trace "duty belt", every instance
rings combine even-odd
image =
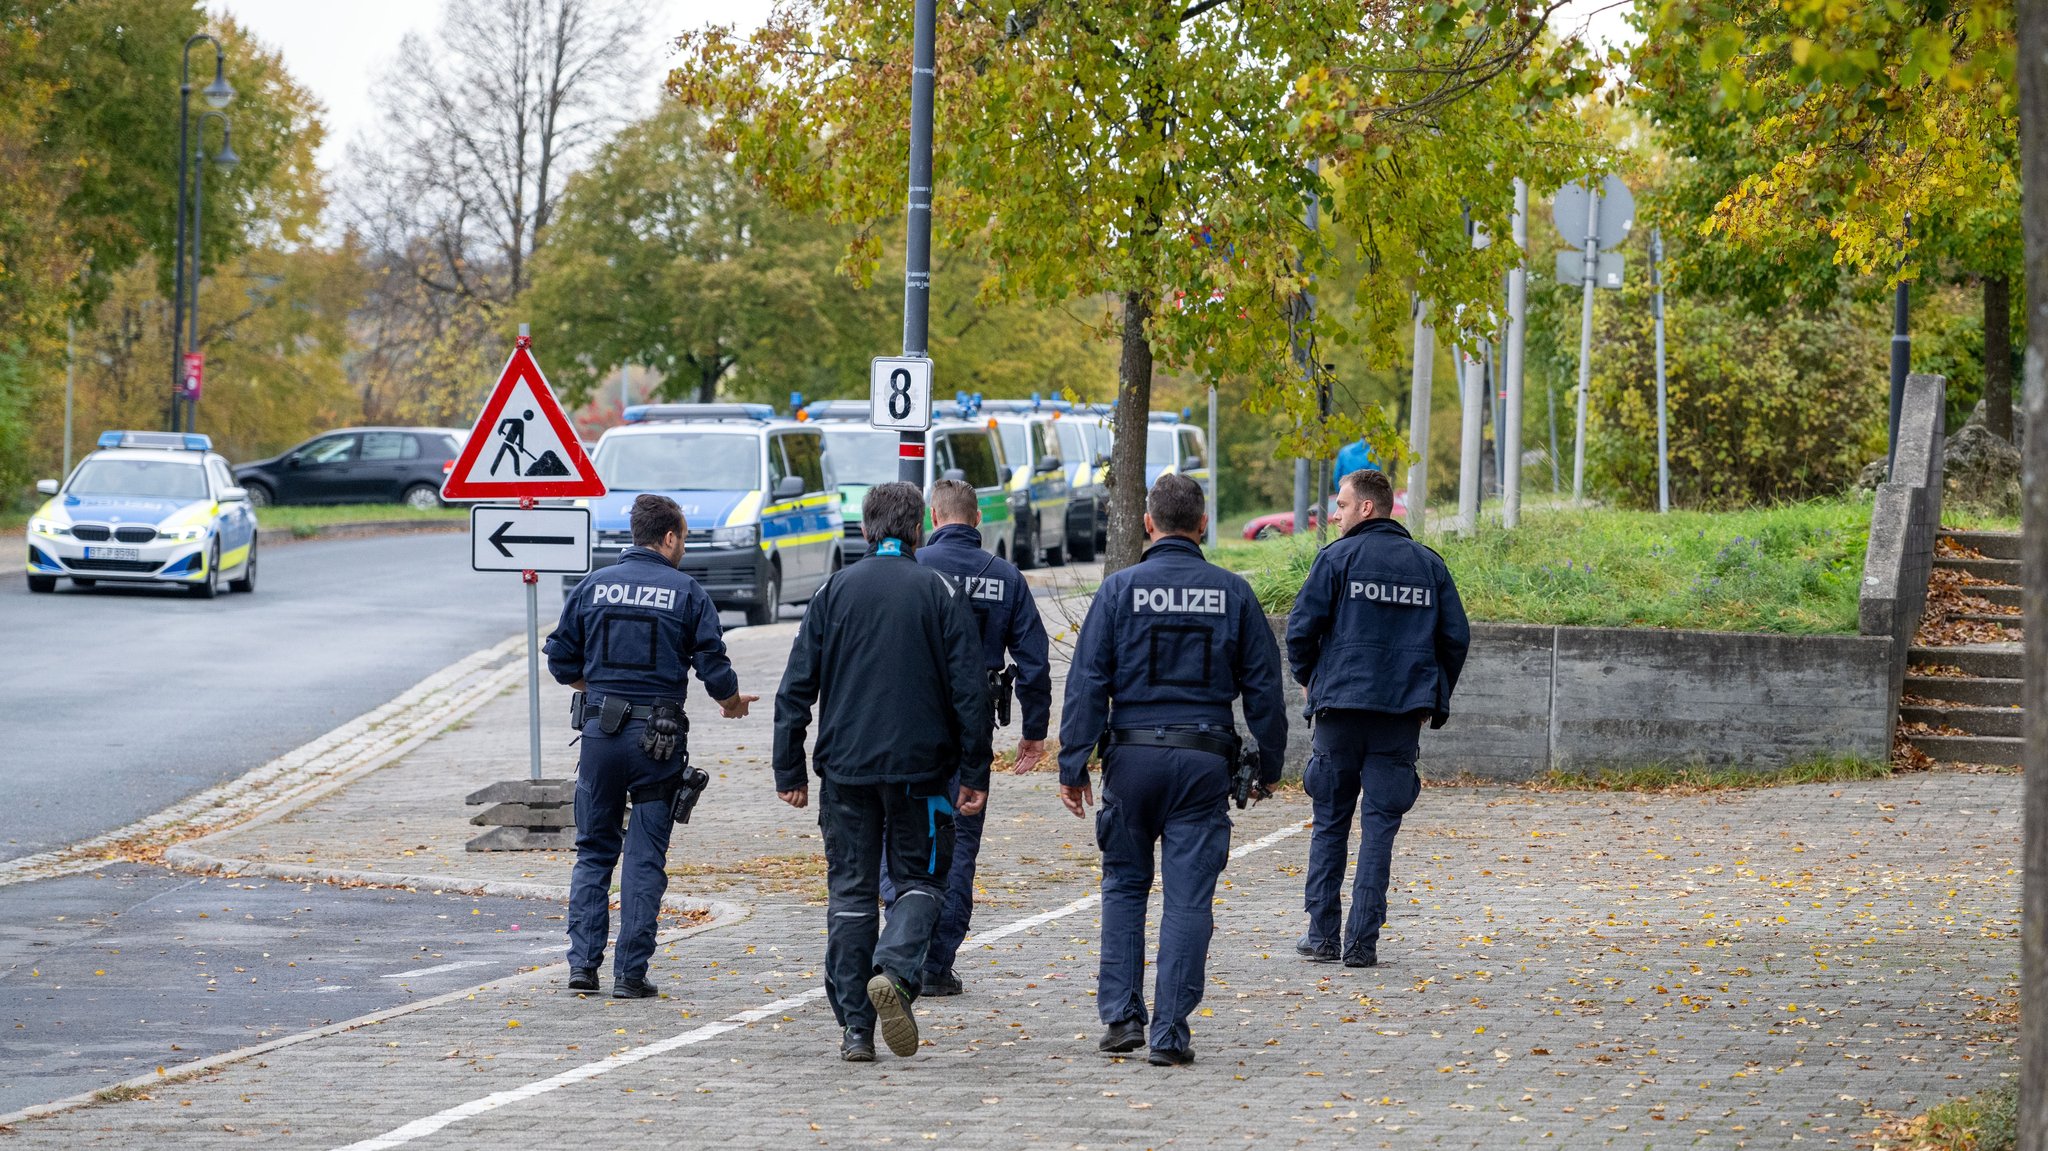
[[[631,705],[626,712],[626,719],[631,720],[644,720],[652,717],[654,710],[654,705]],[[602,712],[602,705],[595,705],[585,704],[582,717],[585,722],[599,717]]]
[[[1202,732],[1180,731],[1157,728],[1122,728],[1109,731],[1103,740],[1107,745],[1140,746],[1193,750],[1218,755],[1228,761],[1235,761],[1241,743],[1235,736]]]

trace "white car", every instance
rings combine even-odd
[[[217,595],[224,584],[234,591],[254,591],[257,563],[257,521],[245,490],[235,484],[226,459],[211,450],[210,438],[199,434],[117,431],[102,434],[97,450],[81,461],[61,487],[56,480],[38,481],[38,492],[51,497],[27,522],[27,581],[30,592],[52,592],[62,577],[81,587],[114,582],[179,586],[205,599]]]

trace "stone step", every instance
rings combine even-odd
[[[1915,697],[1943,701],[1965,706],[1997,707],[2018,706],[2022,701],[2023,680],[2019,678],[1963,678],[1908,676],[1905,681],[1904,694]]]
[[[1900,708],[1900,719],[1905,722],[1924,723],[1933,726],[1949,726],[1976,736],[2015,738],[2020,736],[2025,712],[2014,707],[1969,706],[1953,707],[1907,705]]]
[[[1909,653],[1909,676],[1913,666],[1942,665],[1956,667],[1971,676],[1998,678],[2018,678],[2023,675],[2022,652],[2019,643],[2003,644],[1962,645],[1950,647],[1913,646]]]
[[[2015,615],[1980,613],[1964,613],[1953,617],[1959,621],[1999,624],[2011,628],[2018,629],[2021,625],[2022,617]]]
[[[1959,546],[1975,550],[1992,559],[2017,560],[2021,558],[2021,537],[2020,533],[1971,531],[1942,531],[1937,538],[1951,540]]]
[[[2015,586],[1988,587],[1984,586],[1968,586],[1962,589],[1967,594],[1977,596],[1999,606],[2021,606],[2022,588]]]
[[[1909,743],[1938,762],[2021,766],[2025,740],[2017,738],[1980,736],[1908,736]]]
[[[2001,583],[2018,586],[2021,579],[2021,562],[2016,559],[1987,559],[1977,560],[1950,558],[1937,555],[1934,561],[1934,567],[1963,571],[1978,578],[1995,580]]]

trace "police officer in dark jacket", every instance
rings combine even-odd
[[[1042,758],[1049,722],[1051,691],[1048,638],[1032,593],[1015,565],[983,549],[978,492],[963,480],[941,479],[932,485],[930,506],[934,532],[916,552],[916,561],[949,579],[975,615],[993,705],[987,728],[1008,724],[1012,691],[1021,711],[1021,734],[1014,773],[1029,774]],[[946,885],[945,904],[926,959],[922,997],[959,995],[964,988],[953,964],[971,924],[977,860],[986,818],[986,811],[955,817],[952,862]],[[881,880],[884,905],[893,908],[895,893],[885,866]]]
[[[920,991],[927,952],[941,914],[951,859],[954,811],[976,816],[985,805],[991,761],[986,675],[976,620],[953,584],[915,561],[926,509],[915,485],[894,482],[873,487],[863,499],[863,530],[871,550],[862,562],[833,576],[808,604],[776,701],[773,767],[779,796],[795,808],[809,803],[804,740],[816,704],[820,729],[811,759],[820,778],[819,817],[828,870],[827,992],[843,1032],[841,1057],[850,1062],[872,1062],[877,1021],[892,1052],[903,1057],[915,1053],[919,1035],[911,1004]],[[897,898],[884,931],[879,924],[879,876],[885,850]]]
[[[606,944],[611,878],[625,848],[613,996],[645,999],[659,992],[645,977],[655,944],[657,913],[667,885],[666,856],[688,765],[683,710],[687,674],[691,667],[727,718],[744,718],[756,696],[742,696],[723,644],[717,610],[699,583],[677,569],[687,528],[679,506],[664,496],[640,495],[631,510],[632,545],[615,564],[586,577],[565,602],[558,625],[544,647],[554,679],[576,688],[574,725],[582,732],[575,809],[577,836],[569,918],[571,990],[595,991]],[[621,830],[629,801],[633,810],[629,829]]]
[[[1454,583],[1442,559],[1391,518],[1392,486],[1380,470],[1362,469],[1343,477],[1334,518],[1344,535],[1319,553],[1288,619],[1287,650],[1293,676],[1304,688],[1313,727],[1313,753],[1303,781],[1315,813],[1304,899],[1310,923],[1296,950],[1313,961],[1333,962],[1340,956],[1348,967],[1376,966],[1395,836],[1420,792],[1416,766],[1422,722],[1441,728],[1469,645],[1469,627]],[[1340,896],[1354,810],[1361,828],[1352,910],[1340,940]]]
[[[1148,497],[1145,527],[1152,542],[1140,563],[1105,578],[1083,623],[1067,681],[1061,734],[1060,787],[1062,802],[1079,817],[1093,798],[1087,776],[1091,753],[1103,744],[1103,794],[1095,832],[1104,861],[1098,1008],[1107,1029],[1099,1048],[1121,1054],[1148,1043],[1143,987],[1145,917],[1157,850],[1163,865],[1164,901],[1148,1059],[1159,1066],[1193,1062],[1188,1019],[1203,998],[1215,886],[1228,858],[1231,824],[1227,811],[1240,749],[1231,705],[1239,695],[1258,750],[1257,796],[1281,777],[1287,733],[1278,648],[1260,606],[1244,578],[1205,562],[1198,544],[1206,528],[1203,489],[1184,475],[1160,477]]]

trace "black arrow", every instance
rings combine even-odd
[[[513,526],[513,521],[506,521],[487,538],[505,558],[510,558],[512,554],[506,544],[530,544],[571,546],[576,542],[574,536],[531,536],[506,534]]]

